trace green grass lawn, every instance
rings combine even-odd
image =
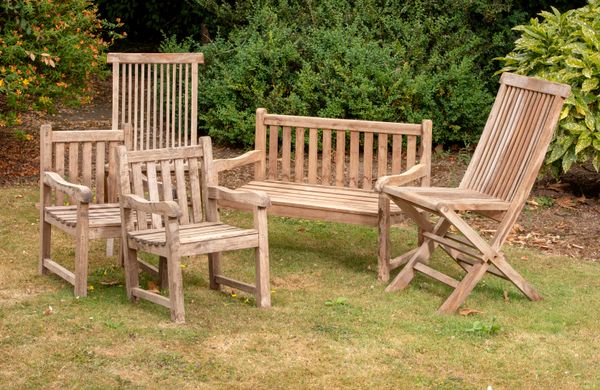
[[[474,290],[465,305],[483,312],[472,316],[439,316],[436,311],[451,289],[419,275],[406,291],[388,294],[376,279],[377,236],[374,228],[270,217],[272,309],[255,309],[252,296],[208,290],[206,257],[185,259],[184,282],[187,324],[172,325],[168,310],[147,302],[132,305],[125,297],[122,270],[113,258],[105,258],[102,241],[93,243],[90,265],[90,292],[87,298],[75,299],[70,285],[56,277],[37,275],[38,232],[37,191],[36,187],[0,188],[0,388],[253,388],[396,388],[485,389],[489,384],[495,389],[533,388],[538,389],[600,388],[600,266],[596,263],[550,256],[528,249],[504,247],[512,264],[537,288],[545,300],[531,303],[506,281],[489,276]],[[230,275],[253,281],[253,253],[247,251],[225,254],[224,268]],[[415,246],[414,229],[394,229],[392,240],[396,254]],[[54,235],[53,257],[72,259],[72,242],[59,234]],[[460,274],[440,251],[431,263],[450,273]],[[251,215],[225,211],[224,219],[250,225]]]

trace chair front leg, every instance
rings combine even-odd
[[[179,226],[178,219],[174,217],[167,217],[167,222],[165,227],[166,231],[166,237],[168,249],[167,263],[168,273],[169,295],[171,315],[172,321],[176,323],[185,323],[185,317],[182,272],[181,265]]]
[[[256,207],[254,213],[254,226],[258,233],[258,246],[255,250],[255,297],[257,306],[261,308],[266,308],[271,307],[270,282],[269,279],[270,274],[269,269],[269,249],[268,240],[267,209],[263,207]]]
[[[379,194],[378,209],[378,243],[379,247],[378,260],[378,280],[384,282],[388,282],[390,275],[390,200],[384,193]]]
[[[76,243],[75,264],[75,295],[82,297],[87,296],[87,284],[88,264],[89,242],[89,203],[79,203],[77,207]]]
[[[130,248],[128,238],[128,231],[133,230],[133,225],[132,210],[121,206],[122,234],[121,243],[122,247],[124,267],[125,271],[125,280],[127,296],[130,300],[136,301],[138,299],[132,294],[133,289],[139,287],[139,265],[137,259],[137,250]]]
[[[41,200],[40,209],[40,256],[38,269],[40,274],[48,274],[48,270],[44,265],[44,259],[51,259],[51,233],[52,225],[45,220],[45,207],[51,203],[51,196],[50,187],[42,183],[40,186],[40,196]]]

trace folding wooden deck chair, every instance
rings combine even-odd
[[[120,221],[120,209],[117,200],[116,175],[117,167],[112,150],[124,143],[128,143],[130,128],[127,124],[123,130],[52,131],[51,125],[42,125],[40,137],[40,236],[41,240],[39,266],[40,273],[45,274],[50,271],[74,285],[75,296],[87,296],[87,281],[89,240],[94,239],[119,238],[121,234]],[[51,257],[51,233],[53,226],[76,238],[74,272],[66,268]]]
[[[423,241],[417,248],[401,256],[398,260],[407,260],[407,264],[385,290],[389,292],[405,288],[414,277],[416,270],[455,289],[439,309],[439,313],[454,313],[487,272],[510,281],[531,300],[542,299],[535,290],[509,265],[500,249],[516,221],[533,185],[559,117],[564,100],[570,93],[570,86],[513,74],[504,73],[500,80],[500,89],[474,155],[458,188],[412,187],[388,186],[384,177],[376,183],[376,190],[385,194],[414,220],[422,231]],[[424,264],[438,245],[467,272],[460,282]],[[497,229],[489,243],[458,213],[471,211],[499,222]],[[426,211],[440,217],[434,224],[427,218]],[[458,234],[449,233],[452,226],[457,230]]]
[[[226,285],[255,295],[257,307],[270,307],[268,240],[266,208],[271,204],[267,194],[257,192],[233,190],[211,185],[215,180],[211,179],[212,167],[212,151],[209,137],[201,137],[201,145],[150,150],[128,151],[125,146],[118,147],[118,162],[119,168],[123,227],[122,232],[124,247],[127,294],[130,299],[142,298],[169,308],[173,322],[185,322],[182,277],[180,258],[184,256],[208,254],[210,289],[219,289],[221,285]],[[254,247],[256,274],[254,286],[223,276],[220,265],[220,252]],[[219,222],[217,200],[225,200],[237,204],[254,207],[254,229],[241,228]],[[158,272],[162,287],[169,290],[168,297],[139,287],[138,272],[140,266],[153,272]],[[137,257],[138,250],[159,256],[159,269],[143,263]],[[148,177],[144,186],[143,171]]]

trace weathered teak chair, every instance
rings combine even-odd
[[[52,131],[51,125],[42,125],[40,137],[40,228],[41,244],[39,272],[45,274],[51,271],[75,286],[75,296],[87,296],[87,280],[89,240],[94,239],[119,238],[121,234],[120,221],[120,209],[117,200],[116,162],[113,150],[127,140],[130,132],[129,126],[125,124],[125,130]],[[76,239],[74,273],[51,258],[51,226],[58,228]],[[65,194],[68,195],[68,205],[65,205]]]
[[[267,217],[266,209],[271,203],[265,193],[231,190],[209,184],[215,181],[211,177],[212,151],[209,137],[201,137],[201,145],[173,148],[128,152],[124,146],[118,148],[118,157],[123,225],[122,233],[124,246],[127,294],[130,299],[143,298],[169,308],[172,320],[179,323],[185,322],[182,277],[180,258],[185,256],[208,254],[210,286],[214,290],[224,285],[255,294],[257,307],[270,307]],[[220,252],[255,247],[256,271],[255,286],[231,279],[222,275],[220,264]],[[138,250],[159,256],[159,275],[162,286],[169,289],[169,297],[140,288],[138,277],[140,263],[137,258]],[[217,200],[224,200],[243,205],[252,205],[254,212],[254,229],[236,227],[219,222]],[[147,189],[143,182],[143,171],[147,176]],[[151,227],[147,223],[147,214],[151,214]],[[203,219],[203,205],[207,213]]]
[[[132,150],[140,150],[193,145],[197,143],[198,70],[198,65],[204,62],[202,53],[108,53],[107,62],[112,64],[113,79],[112,92],[112,128],[116,129],[119,123],[131,123],[133,130]]]
[[[532,301],[542,299],[535,290],[509,265],[500,249],[518,217],[532,187],[558,120],[564,100],[570,93],[570,86],[512,74],[504,73],[500,80],[500,89],[474,155],[458,188],[447,188],[399,187],[387,185],[385,177],[377,183],[376,189],[388,196],[414,220],[423,232],[423,241],[421,245],[403,256],[409,259],[404,268],[388,286],[386,291],[394,291],[405,288],[413,278],[417,271],[453,287],[454,291],[438,310],[441,314],[455,312],[486,272],[509,280]],[[424,263],[438,244],[467,272],[460,282],[432,268]],[[469,211],[497,220],[499,224],[491,241],[487,242],[459,213]],[[429,221],[424,212],[430,212],[440,217],[435,223]],[[452,225],[459,234],[449,233]]]

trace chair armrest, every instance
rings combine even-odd
[[[211,199],[232,201],[232,202],[260,207],[269,207],[271,203],[269,196],[265,193],[261,191],[237,190],[233,190],[219,186],[208,186],[208,197]]]
[[[261,157],[261,152],[257,150],[253,150],[245,153],[239,156],[234,158],[224,159],[217,159],[213,160],[213,168],[216,174],[217,173],[253,163],[260,161]]]
[[[172,217],[179,218],[182,214],[179,205],[173,201],[149,201],[139,196],[132,194],[123,194],[121,197],[121,206],[127,208],[148,213],[162,214],[168,217]]]
[[[417,164],[408,170],[400,174],[395,175],[383,176],[378,179],[374,187],[375,191],[380,193],[383,191],[383,187],[387,185],[398,186],[405,184],[423,177],[427,176],[427,165],[423,164]]]
[[[88,187],[71,183],[62,178],[60,175],[54,172],[48,172],[46,171],[42,173],[42,180],[44,184],[54,189],[62,192],[72,197],[77,201],[83,203],[90,203],[92,199],[92,192]]]

